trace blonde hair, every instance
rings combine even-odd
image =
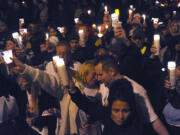
[[[90,71],[92,71],[94,68],[94,62],[91,60],[84,62],[80,67],[78,72],[77,72],[75,76],[77,77],[77,80],[81,81],[81,82],[86,84],[87,83],[86,78],[86,77]]]
[[[94,68],[94,62],[91,60],[89,60],[87,61],[82,64],[81,65],[79,69],[75,74],[73,78],[73,80],[75,84],[80,90],[83,94],[84,84],[86,84],[87,83],[86,78],[86,77],[90,71],[92,71]]]

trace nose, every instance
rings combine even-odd
[[[122,120],[124,119],[124,116],[122,112],[119,112],[119,119]]]

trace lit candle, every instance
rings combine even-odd
[[[173,11],[173,15],[176,16],[176,11]]]
[[[85,46],[85,41],[84,37],[85,39],[84,30],[80,29],[79,32],[79,36],[81,43],[82,41],[82,46]]]
[[[132,17],[133,13],[133,10],[131,9],[129,9],[129,17]]]
[[[21,24],[24,24],[24,18],[20,18],[19,21]]]
[[[155,4],[159,4],[160,2],[159,1],[155,1]]]
[[[46,39],[47,41],[49,38],[49,33],[45,33]]]
[[[87,12],[89,16],[91,14],[91,10],[89,10]]]
[[[109,12],[108,11],[108,7],[106,6],[104,6],[104,14],[108,14]]]
[[[53,60],[55,63],[57,67],[58,74],[60,78],[63,85],[64,86],[68,86],[69,82],[68,76],[66,68],[65,63],[62,57],[61,59],[59,56],[55,56],[54,55]]]
[[[153,22],[154,24],[158,24],[159,20],[159,18],[153,18]]]
[[[130,9],[133,9],[135,7],[132,5],[130,5]]]
[[[57,29],[60,33],[64,33],[64,27],[57,27]]]
[[[74,18],[74,22],[77,24],[79,20],[79,18]]]
[[[176,75],[175,71],[176,67],[176,62],[172,61],[169,61],[168,64],[169,74],[170,88],[170,89],[174,89],[175,87],[176,81],[176,77],[175,73]]]
[[[113,28],[117,27],[118,21],[119,23],[119,18],[117,14],[116,13],[112,13],[114,14],[111,14],[112,22],[112,27],[115,27]]]
[[[94,29],[96,29],[96,24],[93,24],[92,27]]]
[[[154,55],[159,55],[160,45],[160,35],[159,34],[155,34],[154,37],[154,46],[156,47],[157,51],[158,52]]]
[[[146,21],[146,15],[144,14],[142,16],[145,24]]]
[[[109,27],[106,23],[105,28],[106,29],[110,28]]]
[[[102,39],[103,35],[102,33],[98,33],[97,35],[100,39],[101,37]]]
[[[177,6],[179,9],[180,5],[180,1]]]
[[[13,56],[12,50],[9,50],[1,52],[0,53],[2,56],[6,64],[8,64],[12,63],[12,59],[10,59],[14,57]]]
[[[12,37],[17,40],[19,37],[19,33],[18,32],[14,32],[13,34],[12,32]]]

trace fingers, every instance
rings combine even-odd
[[[167,80],[165,80],[165,88],[169,89],[171,85],[169,81]]]

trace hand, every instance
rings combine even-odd
[[[157,49],[153,44],[152,47],[150,49],[151,54],[150,58],[154,59],[152,58],[154,58],[156,53],[157,53]]]
[[[13,64],[12,71],[15,73],[22,73],[25,69],[25,65],[15,57],[13,58],[12,59],[13,62],[14,66]]]
[[[123,39],[121,40],[125,42],[124,43],[128,46],[130,46],[130,42],[126,35],[126,34],[125,30],[122,28],[123,27],[119,25],[118,27],[114,28],[114,36],[118,38]]]
[[[34,119],[30,118],[26,118],[26,121],[29,126],[32,126],[32,120]]]
[[[83,131],[87,131],[89,127],[89,124],[82,124],[82,129]]]
[[[170,84],[169,80],[165,80],[165,88],[170,89],[171,84]]]

